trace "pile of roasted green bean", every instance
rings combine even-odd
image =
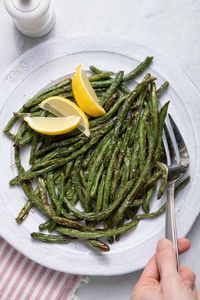
[[[47,219],[45,223],[39,225],[39,231],[48,230],[49,234],[35,232],[30,235],[35,239],[46,242],[67,243],[75,239],[85,240],[91,246],[104,251],[110,251],[105,238],[111,243],[119,239],[121,234],[136,227],[140,219],[154,218],[164,212],[165,204],[156,212],[150,212],[150,201],[155,193],[158,182],[161,178],[157,195],[160,199],[163,195],[167,185],[168,169],[165,163],[165,154],[162,142],[163,127],[167,113],[169,101],[160,109],[159,98],[168,86],[168,82],[163,83],[160,88],[156,90],[155,79],[150,73],[146,74],[141,82],[132,91],[124,84],[134,79],[146,69],[152,61],[153,57],[147,57],[144,61],[126,75],[121,71],[115,75],[111,72],[104,72],[91,65],[90,69],[92,74],[89,79],[99,98],[99,103],[106,109],[106,114],[97,118],[90,118],[90,125],[91,137],[86,137],[78,129],[67,135],[53,136],[47,136],[34,132],[23,119],[24,115],[37,116],[46,116],[50,114],[39,107],[39,103],[48,97],[58,95],[63,96],[74,101],[71,85],[71,79],[67,78],[60,82],[40,92],[27,102],[23,106],[10,120],[4,130],[8,137],[13,140],[14,146],[15,162],[19,175],[10,181],[10,185],[20,184],[27,198],[26,202],[16,219],[19,225],[28,214],[31,208],[35,207],[45,215]],[[31,145],[30,156],[30,162],[31,168],[26,172],[22,165],[21,156],[26,145]],[[16,123],[20,123],[16,133],[10,132]],[[189,177],[183,182],[182,186],[188,183]],[[139,207],[143,209],[143,213],[138,214]],[[33,181],[37,183],[37,188],[33,187]]]

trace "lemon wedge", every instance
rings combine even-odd
[[[86,113],[91,116],[96,117],[103,115],[106,113],[104,109],[98,104],[98,100],[97,96],[90,83],[85,73],[82,69],[82,68],[80,64],[77,68],[75,73],[72,79],[72,88],[75,99],[78,104],[82,110]]]
[[[42,102],[39,106],[43,109],[48,111],[59,117],[62,116],[66,116],[64,117],[71,116],[77,116],[81,118],[78,128],[87,136],[89,137],[90,135],[89,126],[89,122],[87,117],[85,114],[76,104],[69,100],[63,97],[59,96],[54,96],[48,98]]]
[[[81,118],[77,116],[71,116],[69,117],[25,117],[24,119],[33,130],[40,133],[48,135],[58,135],[67,133],[78,127],[78,126],[80,122]]]

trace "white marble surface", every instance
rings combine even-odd
[[[170,0],[166,1],[160,0],[100,0],[65,0],[53,1],[57,18],[55,27],[52,32],[43,38],[37,39],[31,39],[22,35],[16,30],[4,9],[2,0],[0,0],[0,72],[3,72],[9,64],[25,51],[43,41],[55,37],[65,36],[66,37],[73,37],[83,35],[93,35],[106,34],[125,37],[133,40],[148,47],[153,48],[165,56],[179,64],[182,69],[186,71],[197,86],[200,87],[200,39],[199,35],[200,21],[200,1],[196,0]],[[80,300],[91,300],[95,299],[110,300],[114,299],[124,300],[129,299],[131,291],[141,272],[137,272],[128,275],[113,277],[94,277],[90,278],[90,283],[81,287],[77,294]],[[189,253],[183,256],[182,263],[186,264],[193,268],[197,275],[197,283],[200,288],[200,265],[199,261],[200,245],[199,233],[200,225],[200,217],[199,217],[188,235],[192,242],[192,248]]]

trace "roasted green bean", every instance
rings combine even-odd
[[[31,233],[32,238],[46,243],[67,243],[79,239],[83,240],[90,247],[106,252],[111,248],[100,238],[106,238],[111,243],[119,240],[120,235],[136,227],[139,221],[143,219],[150,219],[160,215],[165,211],[166,203],[155,212],[151,212],[151,202],[158,188],[158,199],[164,195],[168,182],[168,168],[165,164],[166,159],[163,142],[163,130],[168,109],[169,101],[162,108],[158,98],[164,93],[169,84],[165,82],[156,90],[155,78],[149,73],[144,76],[142,81],[131,91],[126,83],[134,79],[150,66],[154,57],[148,57],[125,76],[123,71],[115,73],[108,71],[103,71],[93,66],[89,67],[93,74],[87,77],[98,97],[99,104],[103,106],[106,112],[103,116],[97,118],[89,117],[90,129],[90,137],[86,137],[80,130],[76,129],[70,133],[58,136],[48,136],[33,131],[24,120],[24,116],[49,116],[50,113],[41,109],[39,104],[48,97],[57,95],[69,98],[75,101],[72,90],[71,79],[67,78],[56,84],[41,91],[25,103],[22,107],[7,124],[4,131],[13,142],[14,148],[15,163],[19,174],[10,181],[10,185],[20,184],[27,198],[26,202],[16,218],[16,222],[20,224],[28,214],[33,206],[42,213],[46,219],[44,223],[39,225],[39,230],[52,231],[56,234]],[[29,169],[25,171],[21,160],[27,145],[30,149]],[[190,178],[186,178],[175,190],[175,196],[181,188],[187,184]],[[145,213],[139,213],[141,207]]]

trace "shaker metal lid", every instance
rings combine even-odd
[[[13,18],[17,19],[26,20],[30,18],[38,18],[45,14],[49,8],[50,4],[50,0],[4,0],[4,3],[6,8]]]

